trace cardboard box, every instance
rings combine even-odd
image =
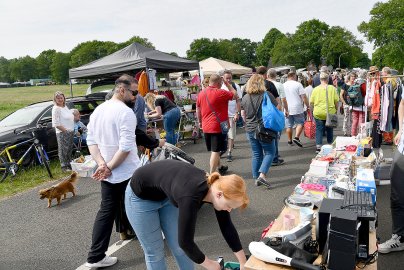
[[[361,191],[369,193],[372,195],[372,201],[374,205],[376,201],[376,186],[374,177],[374,173],[372,169],[363,169],[359,168],[357,172],[356,185],[356,191]]]

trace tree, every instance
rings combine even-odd
[[[218,43],[217,39],[216,42],[211,40],[207,38],[202,38],[198,39],[195,39],[190,45],[190,49],[186,51],[187,57],[187,58],[192,59],[198,61],[200,61],[210,57],[217,57],[218,47]]]
[[[299,54],[297,53],[297,49],[292,35],[287,34],[285,37],[279,39],[275,42],[274,47],[271,51],[272,59],[274,65],[290,65],[299,66],[297,59],[299,59]]]
[[[237,63],[243,66],[252,66],[256,61],[256,53],[258,44],[248,39],[234,38],[233,37],[230,41],[230,46],[233,53],[233,58],[231,62]]]
[[[39,56],[36,58],[37,66],[38,77],[41,78],[50,78],[51,74],[50,66],[51,66],[53,59],[56,53],[56,51],[54,50],[46,50],[42,52],[41,52]]]
[[[358,30],[363,33],[369,42],[374,42],[376,50],[372,58],[377,57],[383,64],[399,70],[404,69],[404,11],[404,1],[400,0],[391,0],[385,3],[379,2],[376,3],[370,12],[371,18],[368,22],[363,22],[358,26]]]
[[[57,52],[54,56],[51,66],[50,66],[52,78],[55,82],[63,84],[67,82],[68,78],[69,78],[68,71],[70,67],[69,65],[70,59],[70,54],[68,53]]]
[[[91,62],[101,58],[110,54],[116,51],[117,47],[116,43],[108,41],[107,42],[94,40],[93,41],[89,41],[81,43],[71,50],[70,54],[71,56],[70,61],[70,65],[72,68],[80,66]]]
[[[10,75],[10,61],[3,57],[0,57],[0,82],[12,82]]]
[[[128,41],[121,43],[120,42],[117,46],[117,50],[119,50],[130,45],[131,44],[135,42],[139,43],[146,47],[148,47],[154,49],[155,49],[155,46],[146,38],[142,38],[138,36],[133,36],[133,37],[128,40]]]
[[[21,57],[17,59],[12,59],[10,62],[10,68],[9,66],[11,80],[14,81],[27,81],[33,78],[37,78],[36,63],[35,59],[29,56],[24,56],[26,57]]]
[[[258,46],[256,52],[257,63],[255,64],[260,65],[267,66],[269,61],[271,57],[271,51],[273,48],[277,40],[286,36],[276,28],[271,28],[262,41]]]
[[[358,63],[359,63],[358,59],[364,60],[364,56],[362,50],[363,46],[363,42],[357,39],[351,32],[346,29],[339,26],[332,26],[328,31],[326,35],[322,44],[321,55],[326,58],[328,64],[338,67],[340,62],[342,67],[357,67]]]
[[[321,51],[323,44],[326,33],[327,34],[329,27],[327,24],[316,19],[311,19],[313,20],[306,21],[300,24],[297,28],[297,30],[293,36],[294,47],[297,51],[299,57],[296,61],[296,67],[305,67],[309,62],[313,62],[319,64],[321,60]]]

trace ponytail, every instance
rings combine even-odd
[[[219,180],[220,176],[221,175],[217,172],[215,172],[207,176],[207,182],[209,187],[212,186],[213,183],[217,180]]]

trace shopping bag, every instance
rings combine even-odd
[[[304,124],[304,136],[310,139],[315,139],[316,129],[315,121],[313,121],[313,117],[311,112],[309,110],[307,113],[307,118]]]
[[[140,166],[143,166],[149,164],[151,161],[151,156],[150,151],[151,150],[147,149],[144,151],[145,152],[141,154],[140,159]]]
[[[284,114],[273,105],[267,92],[265,92],[264,95],[262,105],[262,118],[264,125],[265,128],[270,129],[274,131],[279,132],[283,130],[285,125],[285,118]]]

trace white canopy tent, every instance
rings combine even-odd
[[[225,69],[230,70],[232,71],[233,75],[241,75],[253,72],[251,68],[246,67],[233,63],[219,59],[218,59],[211,57],[206,59],[199,62],[200,67],[203,72],[204,76],[209,76],[218,72]]]
[[[218,59],[211,57],[206,59],[199,62],[200,69],[202,74],[204,77],[208,77],[218,72],[226,69],[232,71],[233,75],[238,75],[238,76],[252,72],[251,68],[246,67],[233,63],[219,59]],[[175,79],[181,76],[182,76],[182,72],[178,72],[174,73],[170,73],[169,75],[170,79]],[[188,72],[192,76],[196,74],[198,74],[198,70],[193,70]]]

